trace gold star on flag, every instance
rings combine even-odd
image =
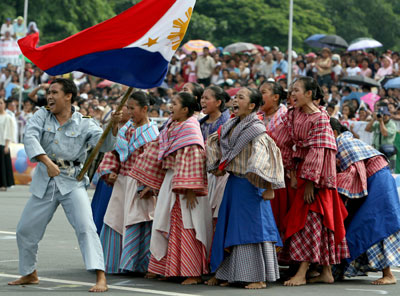
[[[159,38],[160,37],[158,37],[154,39],[151,39],[149,36],[148,41],[148,42],[144,44],[143,45],[143,46],[146,45],[149,47],[150,47],[155,44],[157,44],[157,42]]]

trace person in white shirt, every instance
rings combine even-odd
[[[351,57],[353,58],[350,58],[350,67],[348,67],[346,68],[346,72],[347,76],[352,76],[361,75],[361,69],[357,66],[357,62],[355,58]]]
[[[5,35],[5,34],[7,30],[10,34],[10,36],[13,36],[14,32],[12,23],[11,22],[11,18],[6,18],[6,19],[5,23],[3,23],[0,30],[0,35],[2,39]]]

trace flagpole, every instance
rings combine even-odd
[[[290,0],[289,17],[289,25],[288,44],[288,74],[287,85],[289,86],[292,80],[292,39],[293,19],[293,0]]]
[[[84,165],[78,176],[75,178],[79,181],[81,181],[88,170],[91,164],[97,155],[99,151],[107,136],[111,130],[113,123],[114,122],[110,121],[107,126],[103,133],[98,142],[87,159],[86,160]],[[133,88],[129,87],[119,105],[116,110],[116,112],[120,112],[127,101],[133,90]]]
[[[18,107],[18,111],[21,112],[22,106],[23,87],[24,74],[25,70],[25,58],[23,54],[21,52],[22,58],[21,64],[20,83],[19,102]],[[28,1],[30,0],[25,0],[24,3],[24,16],[23,25],[25,29],[27,25],[28,9]]]

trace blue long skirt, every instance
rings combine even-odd
[[[97,229],[97,233],[100,235],[101,230],[103,226],[103,221],[105,213],[107,209],[108,205],[112,192],[113,187],[107,184],[100,178],[97,184],[95,192],[92,200],[91,207],[92,207],[93,219],[95,223]]]
[[[241,178],[231,174],[228,180],[224,193],[223,199],[219,210],[217,223],[211,253],[211,269],[214,273],[223,261],[229,254],[224,250],[233,246],[266,242],[276,242],[276,245],[282,246],[282,244],[269,201],[264,201],[260,194],[263,191],[254,186],[245,178]]]

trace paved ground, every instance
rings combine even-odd
[[[41,280],[40,285],[11,287],[6,284],[18,276],[18,253],[15,238],[15,229],[21,213],[29,195],[27,186],[17,186],[6,192],[0,192],[0,295],[33,295],[37,296],[50,295],[87,295],[88,288],[94,283],[95,275],[85,271],[78,244],[73,231],[60,207],[49,225],[44,238],[40,245],[38,269]],[[361,277],[330,285],[317,284],[293,288],[283,287],[281,283],[273,283],[265,290],[250,291],[239,288],[208,287],[203,285],[193,286],[183,286],[173,282],[161,282],[157,280],[148,280],[130,275],[107,276],[110,289],[105,295],[229,295],[277,295],[281,296],[304,295],[322,295],[326,296],[351,295],[357,296],[380,295],[400,295],[400,285],[384,286],[373,286],[368,283],[379,277],[378,273],[371,273],[369,277]],[[400,280],[400,269],[395,269],[394,275]],[[90,197],[94,190],[89,190]]]

